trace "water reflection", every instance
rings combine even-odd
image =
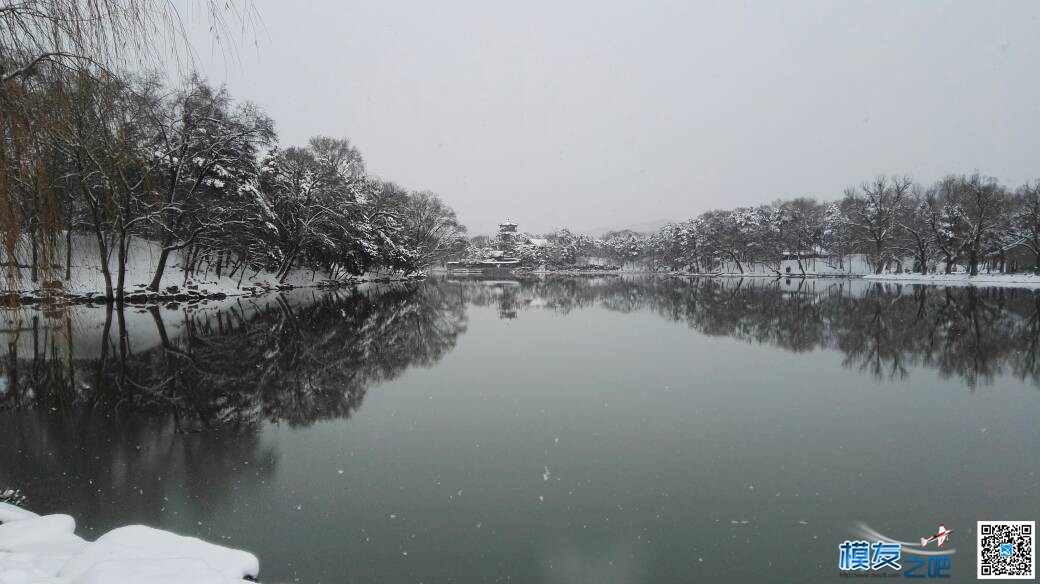
[[[227,429],[204,432],[181,432],[174,414],[146,414],[123,416],[81,408],[73,408],[59,413],[46,409],[12,413],[0,412],[3,446],[0,450],[0,475],[28,493],[31,508],[41,512],[74,512],[83,527],[98,533],[129,522],[161,525],[165,513],[178,513],[169,504],[170,498],[190,492],[192,515],[204,517],[226,506],[239,491],[263,484],[277,470],[277,452],[269,446],[262,446],[258,434]],[[113,516],[112,509],[119,509],[119,516]]]
[[[267,421],[306,425],[322,419],[349,417],[359,406],[369,385],[393,378],[412,366],[431,366],[451,349],[465,329],[464,305],[451,289],[432,285],[409,285],[337,292],[314,292],[274,296],[258,301],[240,301],[217,307],[128,308],[124,310],[73,308],[62,314],[9,314],[6,332],[8,357],[0,370],[0,406],[52,409],[79,407],[110,413],[168,413],[175,430],[186,431],[216,427],[244,427]]]
[[[546,309],[562,314],[593,306],[624,313],[648,309],[670,320],[684,323],[701,334],[730,337],[754,343],[764,343],[795,352],[834,349],[844,354],[843,365],[880,380],[906,378],[913,367],[935,368],[944,378],[960,378],[970,387],[992,384],[1000,375],[1011,375],[1040,386],[1040,294],[1032,290],[1011,288],[945,287],[881,283],[858,280],[776,280],[760,278],[729,278],[707,279],[594,277],[586,278],[532,278],[509,282],[474,279],[450,281],[450,285],[462,287],[470,304],[498,306],[502,318],[516,318],[519,310]]]
[[[258,428],[265,421],[304,427],[322,419],[346,418],[359,408],[369,386],[395,377],[412,366],[431,366],[450,350],[466,327],[464,304],[451,288],[409,285],[334,292],[304,292],[212,305],[114,309],[79,307],[45,312],[28,309],[5,312],[3,335],[7,351],[0,368],[0,484],[9,481],[30,494],[30,502],[38,512],[75,511],[82,525],[99,532],[130,521],[158,525],[178,513],[169,500],[188,494],[192,501],[179,507],[203,520],[243,489],[256,488],[275,472],[279,461],[275,450],[261,444]]]
[[[1035,508],[1040,471],[1025,444],[1034,444],[1040,299],[1030,290],[881,285],[863,281],[633,278],[612,276],[578,278],[452,279],[329,293],[306,291],[197,306],[129,307],[123,312],[81,307],[64,312],[31,308],[4,314],[0,368],[0,485],[24,490],[34,511],[73,513],[87,535],[135,521],[251,549],[263,559],[265,582],[544,581],[617,577],[650,581],[821,581],[832,576],[831,554],[853,521],[866,520],[886,533],[913,535],[937,522],[968,526],[978,516],[1021,515]],[[929,494],[937,480],[947,486],[940,498]],[[964,387],[995,386],[971,396]],[[958,568],[970,575],[972,557]]]
[[[562,315],[593,306],[619,312],[649,311],[710,336],[724,336],[798,352],[828,349],[840,351],[845,366],[880,380],[906,378],[915,367],[935,369],[946,378],[959,378],[972,388],[1008,374],[1040,386],[1040,294],[1024,289],[901,285],[842,280],[703,279],[598,277],[535,277],[520,279],[447,279],[420,284],[335,292],[304,292],[206,307],[156,307],[115,310],[78,308],[48,313],[28,309],[8,314],[3,332],[8,355],[0,367],[0,407],[36,407],[56,409],[80,406],[104,412],[148,412],[168,414],[175,430],[188,431],[207,427],[250,426],[265,420],[303,426],[322,419],[349,417],[360,405],[368,386],[393,378],[412,366],[431,366],[450,351],[466,329],[466,305],[497,307],[501,319],[514,319],[528,310],[549,310]]]

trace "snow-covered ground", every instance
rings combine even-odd
[[[243,583],[255,579],[259,570],[259,560],[252,554],[143,526],[131,526],[114,529],[91,543],[75,535],[75,521],[71,516],[61,514],[41,516],[8,504],[0,503],[0,584],[218,584]]]
[[[872,273],[873,269],[864,254],[854,254],[843,257],[839,262],[837,258],[804,258],[799,266],[799,261],[792,259],[781,260],[777,265],[768,265],[758,262],[743,263],[738,267],[736,263],[729,261],[722,262],[719,271],[720,275],[759,276],[774,277],[778,275],[795,277],[810,276],[852,277]]]
[[[20,277],[12,283],[0,278],[0,291],[15,291],[22,295],[38,293],[46,281],[60,281],[65,293],[72,295],[103,295],[105,288],[100,255],[96,241],[90,236],[73,235],[70,278],[65,280],[65,251],[63,238],[53,254],[51,268],[40,274],[37,282],[32,282],[29,268],[20,268]],[[173,251],[170,256],[160,284],[160,291],[176,285],[182,292],[187,284],[197,286],[198,292],[207,294],[242,295],[246,293],[242,288],[257,285],[267,288],[278,285],[276,274],[249,270],[244,274],[239,271],[229,278],[227,273],[231,269],[225,266],[221,275],[217,276],[215,267],[204,263],[188,282],[182,269],[184,258],[181,251]],[[128,294],[141,291],[151,282],[160,254],[160,245],[153,241],[135,238],[129,244],[125,288]],[[327,279],[327,275],[307,269],[294,269],[287,277],[284,283],[294,286],[310,286]],[[20,264],[29,266],[31,254],[26,243],[22,242],[18,247],[16,254]],[[117,261],[114,255],[109,261],[114,286],[116,282]]]
[[[969,285],[992,286],[1003,286],[1021,288],[1040,288],[1040,276],[1032,274],[993,274],[981,273],[975,276],[971,276],[965,273],[944,274],[887,273],[883,274],[869,274],[862,277],[866,280],[881,281],[891,281],[911,283],[923,283],[945,285]]]

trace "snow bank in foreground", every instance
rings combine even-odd
[[[949,285],[967,285],[1002,286],[1024,288],[1040,288],[1040,276],[1032,274],[981,274],[973,276],[964,273],[946,274],[904,274],[888,274],[866,275],[862,277],[866,280],[883,281],[893,281],[909,283],[923,283]]]
[[[0,584],[181,584],[229,584],[246,582],[245,578],[255,578],[260,567],[257,558],[249,553],[143,526],[132,526],[115,529],[90,543],[75,535],[75,520],[67,515],[41,516],[0,502]]]

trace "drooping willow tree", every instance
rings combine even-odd
[[[83,100],[103,108],[111,97],[91,88],[109,89],[129,70],[160,69],[172,65],[186,73],[195,61],[180,9],[170,0],[0,0],[0,255],[0,267],[9,281],[19,278],[21,267],[29,267],[34,281],[59,263],[52,260],[58,236],[64,231],[69,236],[71,221],[66,201],[68,169],[55,168],[48,153],[58,148],[57,127],[76,125]],[[192,8],[206,13],[215,42],[231,50],[234,44],[226,42],[238,30],[249,31],[257,15],[249,4],[199,0]],[[27,242],[31,255],[31,266],[23,266],[16,252],[21,242]],[[121,154],[113,149],[100,155],[117,164]],[[116,205],[118,201],[102,201],[104,205]]]

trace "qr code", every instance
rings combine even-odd
[[[978,579],[1035,579],[1035,521],[977,521],[978,545]]]

